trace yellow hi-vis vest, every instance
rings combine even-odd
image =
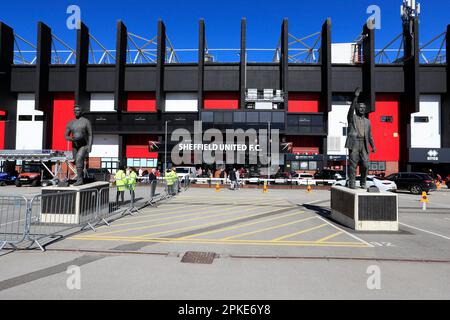
[[[122,170],[118,170],[115,176],[115,181],[118,191],[125,191],[126,179],[126,175],[124,171]]]
[[[137,182],[137,174],[133,171],[132,170],[127,178],[127,188],[130,190],[135,190],[135,189]]]

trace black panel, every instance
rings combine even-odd
[[[247,65],[247,88],[266,89],[280,89],[280,71],[277,65],[270,66],[266,65],[253,65]]]
[[[22,65],[18,66],[13,66],[11,73],[11,91],[13,92],[26,93],[30,93],[35,91],[35,66],[29,66]]]
[[[336,189],[332,189],[331,192],[331,208],[335,210],[353,220],[355,219],[354,215],[355,209],[354,204],[355,206],[355,195]]]
[[[446,70],[445,66],[433,66],[421,65],[420,68],[420,75],[419,79],[420,85],[420,91],[422,94],[427,93],[444,93],[447,91],[446,80]]]
[[[204,75],[205,53],[205,46],[206,48],[205,39],[205,27],[204,20],[201,19],[199,22],[199,39],[198,62],[197,75],[198,83],[197,87],[198,93],[197,92],[198,107],[199,111],[203,109],[204,99],[203,100],[204,84]]]
[[[131,92],[134,91],[156,91],[156,65],[127,65],[125,71],[125,91]]]
[[[204,91],[239,91],[239,67],[236,63],[235,65],[205,65],[204,84]]]
[[[106,66],[100,65],[89,65],[87,71],[87,83],[86,87],[88,92],[114,92],[115,70],[114,65],[104,65]]]
[[[126,62],[127,50],[128,36],[126,27],[122,21],[118,21],[117,25],[116,48],[115,65],[114,94],[114,110],[121,111],[125,109],[126,98],[125,93],[124,87],[125,77],[125,66]]]
[[[79,105],[83,111],[89,110],[90,99],[89,95],[86,90],[87,74],[87,66],[89,58],[89,31],[87,27],[82,23],[77,31],[77,43],[76,54],[75,77],[75,104]]]
[[[354,92],[355,88],[360,87],[362,88],[362,66],[333,66],[332,70],[332,92]]]
[[[375,34],[374,29],[369,28],[367,22],[363,28],[363,35],[365,36],[363,40],[363,96],[363,100],[367,105],[370,112],[375,112],[375,44]]]
[[[358,217],[359,221],[397,221],[397,205],[396,196],[358,196]]]
[[[197,66],[180,66],[182,65],[172,66],[166,65],[164,72],[164,91],[197,91],[198,87],[198,73]]]
[[[321,66],[309,66],[289,65],[289,90],[295,92],[321,92]]]
[[[246,68],[247,64],[246,43],[246,19],[244,18],[242,19],[241,20],[241,28],[240,51],[240,62],[239,75],[240,105],[240,109],[244,109],[245,107],[245,103],[246,79]]]
[[[377,65],[375,69],[375,91],[379,93],[383,92],[384,93],[398,93],[404,91],[404,72],[402,66],[385,66]]]
[[[51,66],[49,74],[49,92],[74,92],[76,88],[76,70],[75,66],[71,66],[67,65],[68,66]]]

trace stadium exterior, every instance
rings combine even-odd
[[[388,173],[432,167],[436,172],[450,172],[450,82],[449,51],[439,50],[440,59],[428,60],[424,64],[420,56],[426,52],[419,45],[419,21],[414,19],[413,30],[402,28],[403,56],[390,63],[379,63],[375,47],[375,31],[364,25],[355,49],[357,53],[352,60],[345,63],[333,63],[333,50],[331,21],[327,19],[318,35],[321,40],[316,61],[298,61],[290,51],[292,35],[288,32],[288,19],[283,20],[277,58],[273,63],[246,62],[246,19],[241,22],[240,62],[225,63],[210,61],[206,45],[204,20],[199,21],[198,61],[194,63],[175,63],[168,58],[172,54],[166,34],[164,22],[158,21],[157,28],[155,59],[136,63],[130,62],[130,34],[122,21],[118,22],[114,54],[105,50],[104,55],[110,55],[113,62],[104,59],[99,63],[93,63],[90,50],[95,40],[83,23],[77,31],[77,47],[72,53],[73,63],[56,63],[54,45],[58,40],[44,23],[39,22],[35,60],[24,63],[17,62],[17,43],[19,39],[10,26],[0,22],[0,149],[42,149],[69,150],[70,146],[64,139],[65,124],[73,117],[73,103],[79,104],[93,123],[94,145],[89,160],[89,167],[105,167],[113,169],[120,163],[146,168],[163,166],[164,159],[165,127],[170,132],[177,128],[193,129],[194,120],[203,120],[203,128],[233,129],[267,128],[269,121],[272,129],[279,129],[282,142],[288,143],[289,148],[283,149],[283,166],[286,171],[297,170],[308,171],[333,166],[342,166],[345,162],[345,124],[349,98],[357,86],[363,87],[363,98],[369,108],[378,153],[371,155],[371,170]],[[450,25],[441,36],[448,49],[450,42]],[[159,149],[149,150],[150,141],[160,141]]]

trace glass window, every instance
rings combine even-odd
[[[317,170],[318,166],[317,167],[317,162],[313,161],[309,162],[309,170]]]
[[[298,127],[298,118],[297,116],[293,116],[289,115],[287,118],[287,123],[289,127],[296,127],[294,128]]]
[[[259,120],[262,124],[263,123],[271,122],[271,112],[260,112],[259,116]]]
[[[207,122],[213,122],[213,113],[211,112],[202,112],[202,121]]]
[[[292,161],[291,164],[291,169],[294,171],[299,170],[299,162],[297,161]]]
[[[277,123],[284,123],[285,121],[285,116],[284,112],[273,112],[272,115],[272,122]]]
[[[223,123],[224,119],[224,117],[223,112],[214,112],[214,122],[217,123]]]
[[[238,122],[243,123],[241,122],[246,122],[245,117],[245,112],[234,112],[233,114],[233,118],[234,122]]]
[[[429,121],[429,117],[423,116],[416,116],[418,117],[414,117],[414,122],[417,123],[428,123]]]
[[[391,116],[381,116],[381,122],[393,123],[391,122],[393,122],[393,117]]]
[[[303,170],[308,170],[308,162],[300,162],[300,169]]]
[[[127,166],[133,166],[133,159],[132,158],[128,158],[127,161]]]
[[[258,112],[246,112],[246,114],[247,122],[254,123],[258,123]]]
[[[35,115],[35,121],[44,121],[44,115]]]
[[[32,121],[32,115],[19,115],[19,121]]]
[[[143,158],[145,159],[140,159],[140,165],[138,166],[142,167],[145,167],[147,163],[147,159]]]
[[[223,112],[223,119],[225,123],[232,123],[233,121],[233,113],[231,112]]]

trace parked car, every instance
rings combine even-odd
[[[17,178],[17,175],[15,174],[8,173],[4,172],[0,172],[0,186],[4,186],[10,184],[14,184]]]
[[[39,163],[23,163],[19,174],[16,180],[15,179],[15,184],[18,188],[24,185],[30,185],[34,187],[39,186],[41,183],[42,176],[41,175],[43,170],[42,169],[42,165]]]
[[[304,173],[296,173],[292,175],[293,182],[292,180],[293,185],[294,184],[303,185],[314,185],[317,183],[314,181],[314,177],[312,174]]]
[[[373,186],[377,187],[380,191],[384,192],[391,191],[391,192],[397,190],[397,186],[395,182],[385,179],[371,175],[369,175],[368,177],[367,175],[366,187],[368,188],[372,186]],[[333,185],[348,186],[348,179],[343,178],[336,181]],[[356,187],[360,187],[361,176],[357,176],[355,179],[355,183]]]
[[[436,185],[432,177],[431,178],[428,174],[415,172],[403,172],[399,173],[392,174],[386,177],[386,179],[395,182],[398,190],[407,190],[414,194],[420,194],[424,191],[428,193],[433,190],[437,189]]]
[[[195,167],[191,167],[185,166],[187,167],[175,167],[175,170],[177,177],[182,179],[183,181],[186,176],[188,176],[192,181],[195,177],[196,179],[197,171]]]
[[[314,174],[314,179],[316,180],[316,184],[331,185],[337,181],[338,179],[342,179],[345,175],[343,172],[334,170],[327,169],[323,169],[318,172],[318,173]]]

